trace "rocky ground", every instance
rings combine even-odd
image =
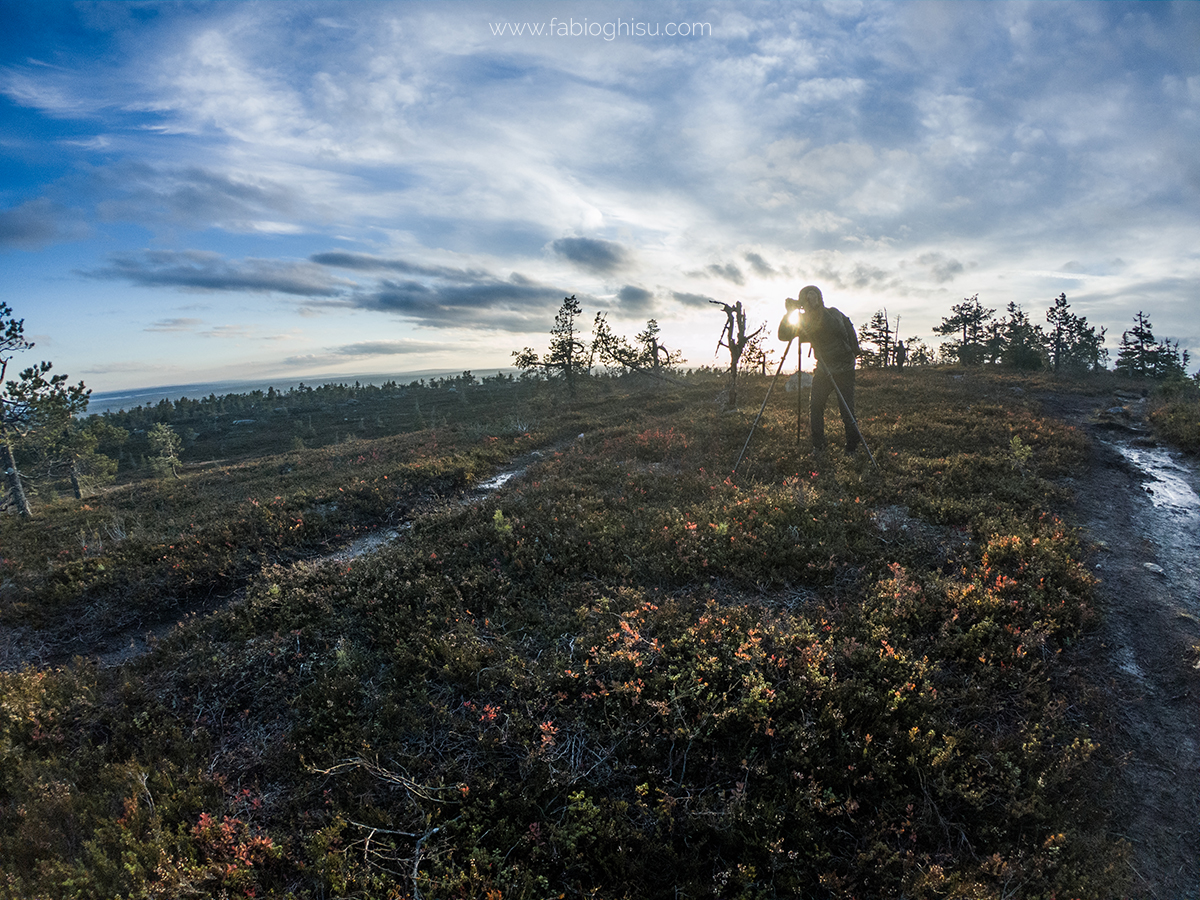
[[[1091,459],[1086,474],[1073,480],[1075,523],[1083,527],[1091,543],[1089,562],[1098,578],[1103,626],[1086,648],[1099,682],[1110,738],[1122,763],[1114,774],[1114,821],[1131,848],[1130,864],[1145,896],[1167,900],[1194,900],[1200,896],[1200,538],[1200,478],[1196,462],[1156,447],[1141,419],[1142,404],[1135,398],[1109,398],[1051,395],[1040,398],[1047,412],[1083,428],[1091,435]]]

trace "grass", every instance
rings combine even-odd
[[[146,656],[110,669],[87,663],[0,676],[0,896],[599,897],[1125,896],[1131,891],[1105,818],[1103,738],[1089,728],[1091,698],[1075,649],[1096,618],[1076,536],[1056,515],[1068,498],[1058,481],[1083,465],[1087,443],[1079,432],[1042,416],[1031,396],[1048,382],[931,371],[861,373],[859,418],[880,466],[835,452],[820,460],[795,443],[794,396],[774,395],[736,480],[729,477],[767,383],[747,377],[743,411],[720,412],[711,383],[675,388],[588,382],[570,403],[549,385],[511,387],[537,431],[504,434],[481,419],[208,467],[193,464],[180,482],[131,481],[85,504],[52,504],[32,528],[4,519],[3,615],[9,623],[44,629],[101,605],[149,612],[220,584],[246,587],[245,600],[178,629]],[[396,520],[405,505],[423,510],[399,544],[348,564],[293,565],[340,534]],[[470,505],[417,503],[470,483],[537,446],[543,453],[512,487]],[[93,554],[78,539],[120,519],[125,536]]]

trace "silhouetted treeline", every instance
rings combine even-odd
[[[900,333],[898,316],[894,327],[883,309],[877,312],[859,329],[864,348],[861,364],[868,367],[937,363],[971,366],[993,365],[1028,371],[1047,370],[1064,373],[1100,372],[1108,369],[1109,353],[1104,344],[1107,328],[1090,324],[1086,318],[1073,313],[1064,293],[1057,296],[1045,314],[1045,324],[1036,321],[1015,302],[1009,302],[1004,315],[997,317],[995,309],[983,307],[977,294],[952,307],[932,333],[945,339],[935,355],[923,341],[911,336],[905,342]],[[1133,377],[1165,378],[1186,376],[1191,355],[1175,341],[1155,339],[1149,316],[1139,310],[1132,328],[1123,331],[1115,363],[1117,373]]]

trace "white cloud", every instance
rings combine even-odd
[[[1143,297],[1178,315],[1169,299],[1197,276],[1200,82],[1187,40],[1200,18],[1196,5],[851,3],[768,6],[663,4],[638,10],[638,18],[712,20],[710,38],[592,41],[492,37],[487,26],[496,17],[549,21],[560,5],[299,4],[281,3],[163,7],[151,25],[121,9],[80,11],[124,52],[95,58],[88,46],[66,47],[50,66],[0,58],[0,91],[34,115],[54,118],[52,180],[4,193],[0,243],[31,254],[72,239],[80,244],[54,278],[85,272],[84,293],[130,283],[167,298],[184,288],[243,298],[247,319],[210,337],[279,334],[271,319],[285,305],[313,347],[330,328],[369,328],[372,315],[450,332],[461,319],[517,335],[546,331],[564,292],[689,321],[710,299],[764,302],[781,278],[823,279],[852,308],[904,303],[913,321],[978,290],[990,305],[1047,302],[1062,284],[1092,292],[1120,320]],[[171,340],[172,320],[155,310],[130,325],[148,340]],[[34,144],[3,146],[27,160]],[[337,346],[366,346],[347,334]]]

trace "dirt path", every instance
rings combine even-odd
[[[1094,545],[1088,561],[1098,579],[1103,626],[1090,647],[1115,747],[1125,762],[1116,775],[1114,821],[1131,848],[1130,864],[1143,896],[1164,900],[1196,900],[1200,895],[1200,668],[1200,508],[1197,504],[1200,476],[1196,463],[1156,447],[1141,434],[1137,403],[1125,404],[1126,413],[1095,416],[1100,398],[1050,394],[1040,399],[1047,413],[1081,427],[1091,436],[1091,457],[1086,472],[1070,484],[1076,495],[1075,517]]]
[[[220,594],[212,594],[204,600],[168,606],[132,620],[109,625],[101,614],[96,621],[39,632],[27,627],[0,626],[0,671],[17,671],[27,665],[46,667],[70,665],[77,655],[92,660],[103,666],[116,666],[149,652],[156,643],[185,622],[206,616],[240,602],[245,598],[247,577],[239,586]],[[572,439],[522,454],[478,484],[440,493],[433,492],[394,513],[400,520],[398,524],[369,527],[352,540],[302,560],[288,559],[286,564],[310,566],[332,563],[345,564],[360,556],[378,551],[399,538],[419,518],[441,510],[471,505],[482,501],[546,455],[563,449],[571,444]]]

